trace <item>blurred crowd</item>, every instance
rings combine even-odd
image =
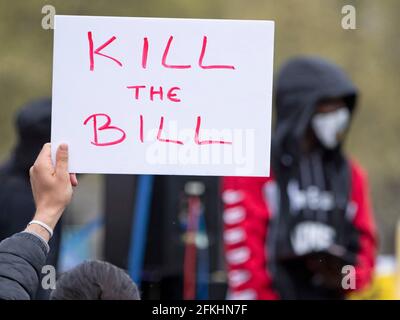
[[[202,211],[210,211],[205,199],[195,190],[195,196],[188,199],[184,211],[186,215],[186,228],[180,240],[183,244],[182,272],[163,285],[170,287],[169,292],[184,292],[168,297],[191,299],[211,297],[203,294],[210,288],[211,270],[203,267],[211,252],[203,249],[210,245],[200,239],[221,238],[222,251],[216,257],[223,261],[223,297],[229,299],[345,299],[348,293],[365,289],[372,282],[377,252],[377,237],[366,172],[355,159],[348,157],[343,146],[358,108],[358,90],[343,70],[332,62],[314,56],[299,56],[287,61],[278,73],[275,83],[275,111],[276,121],[272,140],[271,176],[266,178],[238,177],[222,177],[214,182],[218,191],[210,195],[223,205],[223,210],[212,210],[211,215],[221,217],[221,228],[212,229],[210,219],[202,220]],[[27,227],[37,211],[37,189],[32,194],[30,169],[44,144],[50,141],[51,115],[51,99],[40,99],[29,103],[20,110],[16,118],[18,141],[7,161],[0,167],[0,241],[0,298],[57,299],[139,299],[139,294],[135,285],[122,269],[130,269],[127,264],[117,267],[101,261],[86,262],[59,276],[56,289],[43,289],[41,267],[45,265],[58,266],[63,222],[57,220],[48,240],[39,235],[41,247],[36,246],[38,232]],[[42,226],[40,221],[31,223],[46,234],[48,225]],[[150,240],[146,250],[161,250]],[[34,262],[30,261],[37,258],[25,254],[26,249],[42,258]],[[114,228],[105,236],[115,236],[122,231]],[[175,241],[163,243],[175,250]],[[142,263],[141,277],[148,271]],[[4,291],[15,292],[15,296],[7,296]],[[127,294],[111,294],[116,289]],[[81,285],[87,281],[100,285]],[[178,217],[183,213],[177,210],[173,214]],[[14,284],[29,283],[21,288]],[[131,228],[130,233],[138,232],[137,228]],[[137,189],[145,187],[139,183]],[[30,271],[28,265],[35,265]],[[137,198],[128,201],[141,201]]]

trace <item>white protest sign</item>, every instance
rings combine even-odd
[[[269,176],[270,156],[274,23],[270,21],[211,20],[146,18],[67,16],[55,16],[54,40],[52,128],[51,138],[53,157],[59,143],[68,143],[70,152],[69,172],[84,173],[113,173],[144,174]]]

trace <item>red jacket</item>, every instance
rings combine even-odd
[[[271,276],[267,267],[267,254],[265,245],[271,213],[270,206],[263,193],[267,184],[273,182],[275,178],[233,177],[224,177],[222,188],[222,196],[225,207],[223,215],[224,225],[224,239],[225,255],[227,266],[229,291],[228,298],[235,299],[278,299],[280,295],[273,289]],[[356,210],[353,223],[359,233],[359,250],[355,267],[356,275],[356,290],[363,289],[371,280],[375,263],[376,245],[376,234],[372,211],[370,203],[367,178],[365,173],[357,163],[351,161],[351,200],[355,205]]]

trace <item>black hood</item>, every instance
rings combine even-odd
[[[27,174],[30,167],[34,162],[44,143],[49,142],[50,140],[51,124],[51,98],[41,98],[28,103],[21,108],[17,114],[15,124],[17,135],[17,144],[8,162],[3,166],[3,170],[11,170],[14,172],[22,172]]]
[[[315,57],[298,57],[290,60],[283,66],[277,78],[276,93],[276,125],[273,143],[273,152],[275,157],[282,161],[282,157],[288,156],[297,158],[300,152],[299,147],[309,125],[311,118],[314,113],[317,103],[322,99],[343,97],[352,114],[356,103],[357,93],[357,89],[342,70],[334,64],[321,58]]]

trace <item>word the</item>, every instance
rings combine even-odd
[[[133,86],[127,86],[127,89],[132,89],[133,91],[133,95],[135,100],[139,100],[140,98],[140,90],[145,88],[148,93],[149,99],[154,102],[154,96],[158,96],[159,100],[163,101],[164,93],[164,91],[166,92],[167,99],[172,102],[178,102],[182,101],[180,99],[176,97],[177,95],[176,91],[178,91],[182,89],[179,87],[172,87],[167,90],[165,90],[160,85],[156,90],[154,86],[150,86],[150,89],[147,89],[145,85],[137,85]]]

